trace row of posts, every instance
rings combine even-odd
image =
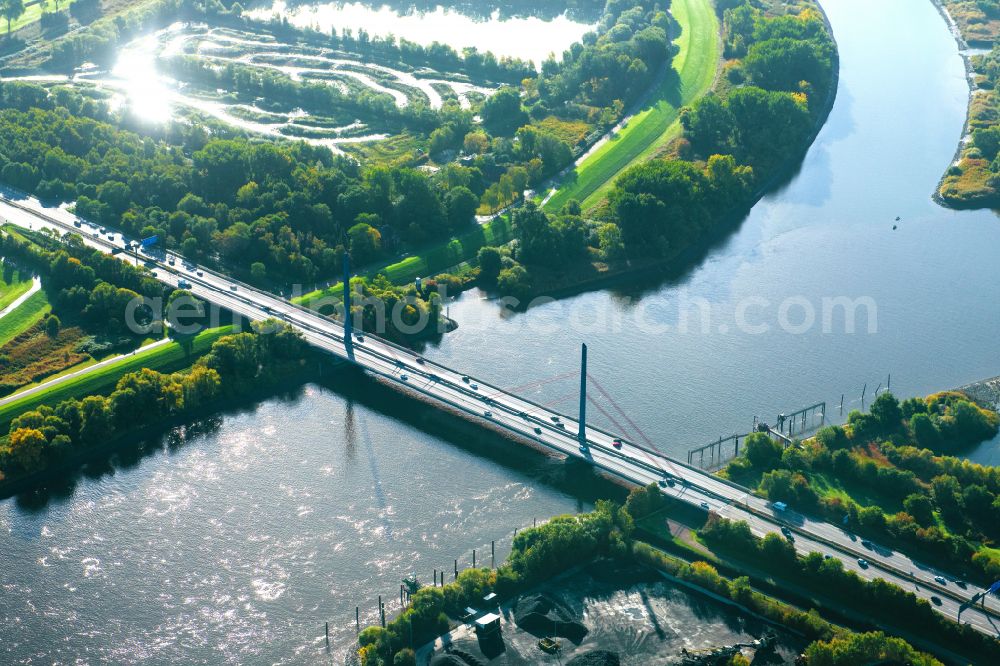
[[[380,624],[384,629],[386,626],[386,608],[381,595],[378,595],[377,608]],[[433,569],[433,587],[445,586],[446,571]],[[404,609],[410,600],[410,593],[401,583],[399,592],[400,596],[400,610]],[[495,554],[496,556],[495,540],[491,540],[491,570],[496,568]],[[360,634],[360,606],[356,606],[355,620],[356,624],[356,632]],[[453,580],[456,580],[459,572],[458,559],[453,561]],[[477,549],[472,550],[472,569],[477,567]],[[329,622],[325,622],[325,636],[326,644],[329,645]],[[533,521],[533,527],[537,527],[537,517]],[[515,528],[514,534],[515,538],[519,530]]]

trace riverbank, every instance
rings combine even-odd
[[[58,481],[65,481],[84,471],[89,463],[108,460],[111,456],[125,451],[132,447],[141,447],[145,441],[159,438],[169,431],[211,418],[221,413],[256,403],[281,393],[300,388],[307,381],[316,379],[322,375],[322,368],[315,364],[307,364],[301,371],[285,375],[273,382],[255,387],[252,391],[236,396],[229,396],[215,400],[188,412],[162,419],[144,422],[141,426],[104,439],[100,444],[76,450],[58,462],[50,464],[40,471],[8,477],[0,477],[0,500],[24,494],[36,493],[50,485],[58,485]]]
[[[996,111],[1000,106],[1000,101],[996,100],[995,82],[990,82],[987,76],[977,71],[977,58],[984,57],[973,53],[973,48],[990,49],[998,35],[992,30],[992,39],[982,39],[986,36],[980,32],[970,35],[973,26],[967,19],[960,24],[952,14],[953,0],[930,0],[947,25],[955,41],[966,72],[966,78],[969,88],[966,115],[953,158],[940,179],[932,196],[933,200],[942,206],[955,209],[971,209],[995,207],[1000,204],[1000,192],[989,182],[992,175],[989,160],[983,162],[981,152],[973,145],[972,134],[976,125],[987,127],[997,126]],[[989,83],[988,87],[981,87],[980,79]],[[1000,25],[993,21],[984,23],[988,26]],[[984,24],[976,21],[980,31]],[[986,98],[977,104],[977,97]]]
[[[579,263],[570,263],[565,269],[551,269],[548,265],[524,264],[530,274],[530,287],[524,290],[534,296],[551,296],[572,294],[622,279],[625,275],[646,273],[658,270],[678,271],[705,249],[719,243],[732,227],[731,220],[738,225],[762,198],[790,180],[797,170],[828,119],[836,100],[839,84],[839,53],[831,22],[820,4],[809,2],[801,4],[800,11],[815,8],[830,42],[831,69],[825,92],[812,112],[809,126],[800,146],[796,145],[779,163],[762,174],[755,188],[728,210],[717,215],[705,233],[694,231],[695,241],[686,240],[681,246],[675,246],[671,237],[657,237],[669,249],[659,256],[608,263],[592,259],[595,252],[588,248],[590,256]],[[676,188],[682,191],[682,195],[675,191],[673,196],[695,196],[684,191],[681,176],[670,186],[655,183],[658,175],[644,174],[637,179],[646,183],[638,188]],[[620,228],[627,222],[633,226],[641,225],[641,221],[628,221],[609,216]],[[685,158],[679,165],[693,164],[697,168],[703,168],[701,161]],[[628,197],[646,196],[646,191],[630,191]],[[665,202],[657,200],[664,208],[658,215],[665,215],[669,205]],[[699,222],[687,221],[697,229]]]

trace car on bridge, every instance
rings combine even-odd
[[[484,412],[484,416],[488,418],[492,418],[493,417],[493,413],[489,410],[485,410]]]
[[[710,505],[707,502],[704,501],[700,502],[700,507],[705,510],[707,511],[711,509]]]
[[[934,579],[938,584],[943,585],[947,585],[947,580],[942,576],[938,575],[934,577]]]
[[[867,560],[863,558],[858,558],[857,562],[859,566],[863,569],[867,569],[869,566],[869,564]]]
[[[533,429],[534,433],[539,435],[542,434],[542,430],[540,427],[536,427]]]
[[[620,450],[621,449],[623,445],[623,441],[619,438],[615,438],[612,443],[613,447]]]
[[[789,527],[785,526],[781,526],[781,533],[790,541],[794,541],[794,537]]]
[[[941,606],[942,605],[942,601],[939,596],[933,595],[930,598],[933,604],[937,606]]]

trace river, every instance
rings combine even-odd
[[[575,370],[580,341],[590,345],[590,371],[634,423],[661,449],[676,454],[728,432],[745,431],[754,413],[766,417],[826,398],[832,417],[842,393],[850,409],[891,375],[896,394],[917,395],[1000,374],[996,351],[1000,226],[993,212],[950,212],[929,199],[960,135],[968,90],[955,42],[931,3],[908,0],[825,0],[842,57],[840,91],[831,115],[796,175],[757,205],[743,223],[696,264],[671,279],[586,293],[512,315],[472,292],[449,307],[460,328],[425,353],[502,385],[518,386]],[[420,419],[420,412],[346,374],[263,403],[172,435],[40,498],[0,502],[1,661],[183,662],[338,662],[353,634],[354,607],[361,604],[364,621],[374,619],[375,594],[395,595],[401,577],[414,570],[423,577],[498,540],[498,556],[505,554],[512,531],[551,514],[588,508],[588,483],[579,470],[467,432],[446,433]],[[871,299],[878,317],[872,334],[863,316],[854,335],[816,325],[801,333],[781,330],[780,303],[791,303],[784,329],[794,328],[808,308],[840,296]],[[657,324],[677,323],[679,301],[708,304],[709,328],[650,333]],[[573,409],[573,380],[564,378],[535,388],[537,398]],[[582,324],[614,314],[624,323],[584,330]],[[596,402],[622,426],[633,427],[600,395]],[[323,652],[322,622],[331,621],[332,655]],[[971,456],[984,459],[999,446],[994,442]],[[736,315],[749,301],[744,324]],[[597,408],[594,421],[608,420]]]

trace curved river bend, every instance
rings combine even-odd
[[[955,42],[931,3],[908,0],[825,0],[841,52],[841,84],[836,106],[797,175],[758,204],[739,229],[691,269],[672,281],[583,294],[518,315],[504,316],[496,304],[469,293],[450,307],[462,327],[426,353],[506,386],[516,386],[574,369],[579,342],[590,343],[591,371],[636,424],[661,448],[678,455],[721,434],[745,429],[753,413],[768,417],[821,399],[856,406],[865,382],[869,397],[890,372],[897,394],[920,394],[1000,373],[996,344],[1000,290],[1000,225],[992,212],[961,213],[940,209],[928,199],[960,136],[968,90]],[[354,605],[366,606],[362,621],[373,620],[376,594],[394,595],[401,577],[414,569],[423,577],[497,538],[503,556],[512,530],[544,516],[586,508],[571,480],[573,468],[542,458],[481,449],[472,434],[442,438],[401,415],[390,395],[306,389],[190,429],[34,503],[0,502],[1,662],[93,661],[286,662],[340,661],[353,632]],[[869,333],[863,317],[854,335],[816,325],[800,335],[780,330],[779,304],[790,305],[786,323],[800,323],[804,306],[840,296],[869,298],[877,307],[877,332]],[[710,328],[645,334],[626,325],[580,329],[595,318],[677,325],[679,300],[708,304]],[[571,407],[572,381],[538,387],[536,398]],[[767,334],[740,333],[736,314],[751,296],[751,324],[770,324]],[[322,651],[322,621],[331,620],[332,655]],[[991,444],[974,454],[982,460],[997,454]]]

